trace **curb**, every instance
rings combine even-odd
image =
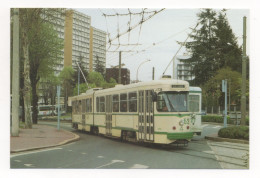
[[[40,147],[36,147],[25,149],[16,150],[10,151],[11,155],[13,153],[18,153],[22,152],[31,151],[43,149],[55,147],[67,144],[72,142],[77,141],[80,139],[79,135],[76,134],[65,130],[63,130],[61,131],[72,133],[74,136],[74,138],[68,139],[61,142],[57,144],[45,146]]]
[[[245,140],[233,139],[225,138],[215,137],[209,136],[205,136],[205,139],[216,141],[223,142],[239,143],[245,144],[249,144],[249,141]]]

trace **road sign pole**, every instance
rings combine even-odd
[[[227,127],[227,80],[225,79],[226,80],[222,80],[222,92],[226,93],[225,94],[225,103],[224,118],[224,127]]]
[[[60,86],[57,86],[57,91],[58,105],[58,120],[57,118],[58,121],[57,125],[57,129],[60,130]]]

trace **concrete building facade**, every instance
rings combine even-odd
[[[189,64],[184,63],[183,60],[185,60],[189,58],[191,56],[185,55],[178,55],[180,56],[176,56],[174,63],[174,70],[173,75],[175,79],[185,80],[186,81],[190,81],[194,79],[194,77],[191,72],[192,68],[193,67]]]
[[[64,48],[64,66],[72,66],[73,68],[77,68],[77,66],[76,62],[83,62],[82,66],[84,66],[86,70],[89,70],[89,57],[90,35],[90,26],[91,20],[90,16],[88,16],[84,14],[74,10],[68,10],[66,11],[65,22],[65,27]]]
[[[98,60],[101,62],[105,70],[106,62],[106,32],[103,31],[93,27],[91,27],[90,30],[90,60],[89,64],[90,68],[89,70],[90,72],[94,70],[94,67],[97,60]]]

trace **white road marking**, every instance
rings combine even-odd
[[[211,154],[215,154],[214,153],[211,149],[211,151],[202,151],[202,152]]]
[[[126,161],[118,160],[112,160],[111,162],[104,165],[102,165],[98,167],[96,167],[96,169],[104,167],[111,165],[115,163],[121,162],[121,163]]]
[[[98,158],[105,158],[102,156],[98,156]]]
[[[215,129],[217,128],[221,128],[223,126],[214,126],[216,127],[211,127]]]
[[[31,154],[42,152],[50,151],[55,150],[60,150],[64,148],[50,148],[52,149],[47,149],[35,151],[20,153],[14,154],[9,157],[12,158],[18,156],[26,155]]]
[[[33,164],[23,164],[27,167],[34,167]]]
[[[86,153],[82,152],[84,153],[80,153],[84,155],[88,153]]]
[[[135,164],[131,167],[129,168],[132,169],[145,169],[150,167],[148,166],[139,164]]]
[[[74,150],[67,150],[71,152]]]
[[[21,162],[21,160],[13,160],[16,162]]]
[[[201,126],[203,128],[209,125],[207,124],[205,124]]]

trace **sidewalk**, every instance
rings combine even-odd
[[[249,144],[249,141],[240,139],[236,139],[224,138],[219,137],[218,134],[214,134],[206,136],[205,135],[205,139],[210,140],[221,142],[227,142],[236,143]]]
[[[19,132],[19,137],[10,137],[10,152],[13,153],[35,150],[45,148],[57,146],[61,145],[78,140],[79,140],[79,136],[71,132],[63,130],[62,129],[58,130],[57,128],[49,126],[37,124],[38,125],[33,125],[33,129],[20,129]]]

